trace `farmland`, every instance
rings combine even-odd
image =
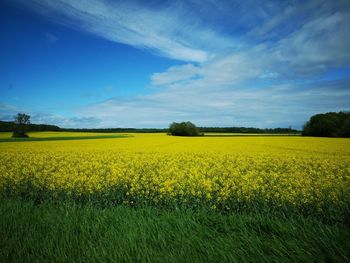
[[[127,135],[123,134],[112,134],[100,133],[78,132],[30,132],[29,134],[30,138],[12,138],[12,133],[10,132],[0,132],[0,142],[19,142],[24,141],[22,142],[35,141],[45,141],[68,140],[72,140],[89,139],[116,138],[127,137]]]
[[[350,140],[346,139],[301,137],[295,136],[260,136],[224,137],[217,136],[191,137],[175,137],[162,134],[130,134],[122,137],[93,139],[44,141],[8,141],[0,143],[0,189],[4,202],[2,213],[13,203],[25,210],[32,204],[40,210],[51,209],[51,205],[63,204],[69,212],[84,213],[84,209],[100,209],[92,213],[115,213],[114,209],[125,209],[124,214],[141,213],[143,218],[145,213],[160,213],[162,218],[166,215],[191,219],[197,216],[212,217],[223,225],[228,224],[227,232],[236,219],[243,223],[257,217],[256,224],[272,224],[267,227],[277,232],[274,221],[287,220],[281,227],[285,226],[287,232],[295,227],[302,231],[309,227],[305,241],[313,237],[321,243],[326,241],[325,237],[315,235],[314,230],[329,231],[330,236],[335,235],[329,249],[331,259],[342,261],[349,256],[349,251],[345,248],[349,241],[345,237],[349,230],[350,182]],[[316,248],[313,255],[298,251],[300,259],[311,259],[318,253]],[[45,137],[59,137],[65,134],[51,133]],[[279,250],[277,260],[287,255]],[[227,260],[233,255],[226,251]],[[82,205],[82,210],[75,208]]]

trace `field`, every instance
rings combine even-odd
[[[116,227],[113,216],[122,222],[120,227],[124,227],[131,216],[130,227],[135,226],[137,231],[141,228],[146,231],[142,240],[135,237],[138,232],[130,231],[127,238],[114,240],[116,247],[121,246],[122,255],[114,255],[114,259],[129,261],[154,261],[157,250],[142,248],[147,243],[157,245],[167,241],[174,251],[196,255],[204,254],[206,258],[216,255],[216,259],[249,261],[254,260],[268,261],[272,260],[341,261],[349,260],[350,159],[350,139],[318,138],[291,136],[234,136],[174,137],[163,134],[134,134],[105,138],[105,134],[89,134],[85,141],[80,134],[75,135],[81,140],[13,141],[4,133],[1,137],[9,139],[0,143],[0,188],[3,201],[1,212],[6,215],[0,230],[5,239],[15,243],[14,237],[7,236],[25,222],[26,211],[36,218],[42,216],[36,223],[51,222],[47,227],[51,232],[57,227],[54,218],[61,218],[67,212],[69,216],[60,220],[73,228],[77,222],[72,214],[76,214],[91,228],[94,222],[106,221],[100,226],[106,232],[105,223]],[[3,258],[23,261],[23,255],[10,256],[9,251],[19,246],[2,242]],[[71,137],[73,134],[45,133],[36,133],[37,138]],[[198,248],[208,235],[220,235],[210,243],[204,243],[212,252]],[[197,234],[191,243],[189,237],[176,236],[176,230]],[[129,243],[133,236],[141,245],[141,251],[133,250]],[[250,248],[242,249],[232,244],[223,245],[222,242],[245,242]],[[174,243],[183,240],[185,249],[166,239],[167,234],[174,235]],[[21,229],[22,234],[33,230],[33,225]],[[164,255],[170,253],[168,258],[176,261],[176,257],[164,248]],[[158,226],[160,232],[157,236],[150,235],[150,228],[157,232]],[[50,252],[36,251],[37,255],[47,256]],[[81,228],[79,233],[84,236],[88,230]],[[18,249],[27,251],[29,244]],[[68,239],[71,233],[66,229],[68,236],[62,237]],[[34,238],[42,238],[40,232]],[[144,221],[138,223],[135,217]],[[98,140],[92,136],[102,136]],[[104,260],[112,260],[107,255]],[[160,256],[159,261],[167,260]],[[106,251],[112,248],[106,245]],[[18,233],[17,240],[22,239]]]
[[[8,132],[0,132],[0,142],[5,142],[36,141],[43,141],[70,140],[91,139],[114,138],[128,137],[124,134],[95,133],[83,132],[32,132],[28,133],[29,137],[30,138],[12,138],[12,133]]]

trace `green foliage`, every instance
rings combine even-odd
[[[178,123],[174,122],[170,125],[169,129],[169,133],[172,135],[177,136],[200,136],[201,134],[198,128],[192,123],[188,121],[189,122],[184,122]]]
[[[14,125],[15,123],[12,137],[21,138],[25,138],[30,137],[25,133],[28,131],[28,127],[30,123],[30,116],[24,113],[19,113],[15,116]]]
[[[302,133],[303,136],[308,136],[331,137],[350,137],[350,112],[329,112],[324,114],[317,114],[312,116],[308,122],[304,125]]]

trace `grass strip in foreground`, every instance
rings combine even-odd
[[[350,229],[340,225],[327,225],[316,220],[299,217],[284,219],[270,217],[262,214],[222,215],[204,210],[195,212],[178,210],[168,211],[147,207],[132,208],[123,206],[108,207],[103,209],[91,204],[81,205],[72,202],[56,203],[48,202],[36,205],[32,202],[4,198],[0,204],[0,257],[3,262],[327,262],[347,262],[350,256]]]

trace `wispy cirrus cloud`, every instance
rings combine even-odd
[[[31,0],[23,3],[31,9],[61,24],[96,35],[115,42],[127,44],[138,48],[145,49],[160,55],[179,60],[201,62],[206,61],[212,55],[212,51],[218,47],[227,48],[234,46],[234,44],[230,38],[216,33],[211,27],[206,26],[195,16],[190,16],[187,8],[177,2],[169,3],[168,1],[166,6],[158,6],[155,8],[151,5],[147,5],[133,1],[105,1],[93,0],[89,1],[49,0]]]
[[[299,73],[311,73],[328,70],[329,68],[334,67],[349,66],[350,58],[350,13],[349,9],[344,11],[340,11],[330,14],[324,14],[304,24],[300,29],[295,31],[288,36],[280,40],[276,45],[275,50],[278,61],[287,62],[289,67],[296,70]]]
[[[54,21],[69,27],[102,37],[111,41],[126,44],[153,52],[159,55],[184,61],[190,61],[202,63],[208,63],[221,57],[234,55],[242,57],[242,53],[256,53],[260,58],[253,60],[251,64],[260,63],[259,59],[264,59],[268,56],[272,56],[271,63],[287,63],[290,68],[306,65],[312,67],[320,63],[331,65],[347,64],[349,60],[350,4],[343,0],[328,1],[322,0],[297,1],[293,4],[276,1],[264,1],[250,0],[243,4],[235,1],[223,1],[219,3],[210,0],[202,1],[156,1],[148,3],[141,1],[124,1],[92,0],[87,2],[74,0],[29,0],[22,4]],[[257,48],[262,45],[266,46],[258,53]]]

